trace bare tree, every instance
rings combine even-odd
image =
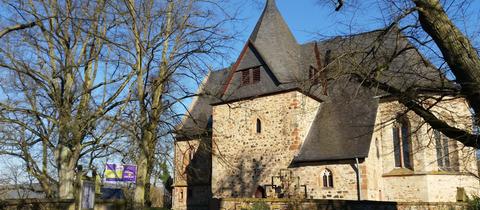
[[[108,134],[112,126],[104,119],[108,116],[112,117],[128,99],[128,94],[125,90],[132,75],[119,68],[108,40],[115,25],[112,16],[107,13],[109,3],[105,0],[87,1],[32,1],[2,2],[1,8],[5,13],[5,22],[12,26],[1,30],[0,65],[2,79],[1,83],[0,120],[2,127],[1,154],[18,157],[25,163],[26,171],[38,180],[48,197],[73,198],[75,190],[74,186],[75,172],[79,159],[89,156],[91,158],[100,155],[94,151],[104,151],[114,139]],[[58,186],[58,195],[55,194],[55,186]]]
[[[125,14],[120,17],[124,23],[122,27],[125,32],[123,42],[117,42],[121,49],[122,59],[135,75],[135,80],[131,86],[135,102],[126,110],[124,114],[132,123],[121,123],[120,125],[131,139],[135,148],[133,149],[138,171],[134,200],[135,206],[139,207],[149,203],[149,188],[155,164],[160,163],[155,160],[159,155],[156,150],[161,139],[171,139],[172,131],[180,116],[176,107],[180,106],[183,99],[195,95],[190,92],[189,82],[197,81],[209,70],[209,66],[215,56],[220,55],[225,46],[225,42],[231,38],[222,29],[223,25],[233,18],[223,11],[221,1],[185,0],[169,0],[165,2],[161,2],[150,0],[124,0],[122,4],[116,6],[116,13]]]

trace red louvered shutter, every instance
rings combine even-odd
[[[260,67],[255,67],[253,70],[253,83],[256,83],[260,81],[261,80],[260,73]]]
[[[242,78],[241,83],[242,85],[246,85],[250,83],[250,74],[249,72],[251,71],[247,70],[243,70],[245,71],[242,71]]]

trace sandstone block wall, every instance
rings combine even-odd
[[[175,154],[175,182],[174,201],[182,191],[184,200],[176,202],[184,206],[203,204],[207,201],[196,197],[188,204],[188,191],[193,190],[194,195],[202,192],[210,193],[203,184],[211,182],[211,195],[216,198],[247,198],[253,196],[258,186],[269,186],[272,182],[272,177],[277,175],[282,171],[292,172],[293,176],[299,178],[295,185],[306,186],[307,199],[331,199],[354,200],[358,198],[356,167],[353,160],[305,165],[292,167],[291,163],[301,146],[321,104],[299,92],[294,91],[226,104],[213,106],[213,128],[211,148],[204,155],[196,155],[204,160],[198,161],[211,168],[211,176],[209,169],[203,167],[203,173],[195,175],[201,179],[187,178],[195,172],[188,169],[199,162],[193,164],[188,151],[192,150],[198,153],[204,140],[193,140],[176,143]],[[449,142],[451,164],[457,163],[453,170],[447,171],[441,170],[437,165],[436,147],[432,129],[420,117],[394,101],[382,101],[378,109],[376,123],[368,157],[360,164],[361,184],[359,188],[362,200],[408,202],[456,202],[457,188],[463,188],[469,194],[479,194],[479,180],[468,173],[478,173],[476,162],[475,150],[453,140]],[[410,122],[413,169],[396,168],[394,162],[392,127],[398,113],[407,115]],[[460,99],[452,99],[447,102],[437,104],[432,110],[448,122],[463,129],[471,129],[471,117],[465,101]],[[333,172],[334,188],[323,188],[322,175],[326,168]],[[257,133],[256,123],[258,118],[261,122],[261,132]],[[267,195],[274,194],[267,188]]]
[[[298,185],[306,185],[308,198],[357,199],[356,174],[354,169],[350,163],[342,164],[328,164],[321,166],[306,166],[290,168],[294,155],[298,152],[320,106],[320,103],[296,91],[271,96],[264,97],[223,105],[215,106],[213,112],[213,150],[212,189],[214,197],[218,198],[239,197],[252,197],[257,187],[271,184],[273,176],[277,175],[282,170],[287,169],[292,172],[293,176],[300,177]],[[333,172],[334,182],[334,188],[323,188],[322,177],[325,167]],[[263,132],[256,134],[256,119],[261,119]]]

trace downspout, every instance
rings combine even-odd
[[[357,171],[356,169],[357,181],[357,194],[358,200],[361,200],[361,175],[359,165],[359,160],[356,156],[355,160],[356,162],[356,167]]]

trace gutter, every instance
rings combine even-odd
[[[356,169],[357,183],[357,198],[359,201],[362,200],[361,195],[362,191],[361,193],[361,175],[359,165],[359,160],[357,156],[355,159],[356,163],[356,167],[357,171]]]

